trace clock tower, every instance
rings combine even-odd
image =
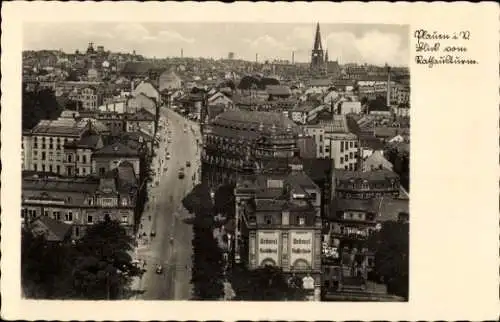
[[[319,22],[317,25],[315,37],[314,44],[311,57],[311,70],[318,71],[323,70],[324,68],[325,63],[324,56],[324,52],[322,46],[320,30]]]

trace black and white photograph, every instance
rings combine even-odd
[[[275,2],[95,2],[14,1],[2,6],[1,37],[1,209],[0,224],[2,320],[162,321],[243,320],[274,321],[350,321],[497,320],[499,304],[498,145],[499,32],[498,5],[485,3]]]
[[[31,23],[24,26],[22,62],[22,291],[25,298],[104,300],[340,301],[408,301],[409,272],[409,190],[410,112],[409,29],[408,25],[338,24],[313,22],[309,23]]]

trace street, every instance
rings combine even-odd
[[[191,284],[190,286],[192,255],[192,229],[191,225],[184,223],[182,219],[187,214],[182,205],[181,201],[191,190],[195,184],[192,178],[195,173],[198,180],[197,169],[199,165],[199,150],[196,144],[196,137],[191,128],[193,124],[171,110],[161,107],[160,118],[168,120],[168,126],[162,129],[159,136],[162,140],[157,154],[163,154],[166,147],[170,155],[170,160],[159,158],[161,166],[158,172],[157,165],[152,167],[157,174],[153,182],[158,181],[159,185],[151,189],[148,208],[143,215],[142,231],[150,241],[147,246],[137,250],[137,258],[142,261],[146,261],[146,271],[140,280],[138,289],[145,291],[137,298],[147,300],[190,300]],[[185,176],[182,180],[178,178],[178,172],[180,168],[184,168]],[[156,269],[157,265],[164,267],[162,274],[157,274]],[[168,143],[166,139],[170,129],[172,142]],[[186,167],[186,161],[190,161],[192,166]],[[164,166],[168,167],[167,172],[163,171]],[[154,231],[154,236],[150,236],[150,231]],[[187,130],[183,131],[186,125]],[[151,220],[148,226],[149,217]]]

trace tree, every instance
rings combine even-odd
[[[286,300],[297,301],[304,300],[306,293],[303,287],[301,278],[292,276],[289,280],[279,267],[266,266],[253,270],[248,270],[242,267],[235,268],[231,277],[232,286],[235,291],[237,300],[250,301],[282,301]]]
[[[33,91],[27,91],[25,86],[23,86],[22,107],[22,125],[23,129],[31,129],[38,124],[40,120],[52,120],[57,118],[61,114],[62,110],[57,101],[54,92],[49,89],[44,89]]]
[[[368,244],[375,254],[375,274],[382,277],[388,288],[389,293],[404,297],[407,301],[408,297],[409,255],[409,223],[390,221],[384,223],[380,231],[375,234],[368,240]]]
[[[193,285],[195,299],[200,300],[218,300],[224,295],[223,278],[223,265],[222,252],[213,234],[213,206],[208,187],[204,184],[198,184],[190,194],[183,199],[183,205],[190,212],[195,214],[195,218],[193,224],[193,238],[192,242],[193,252],[193,265],[191,282]]]
[[[21,237],[21,283],[24,295],[28,298],[51,299],[57,299],[72,298],[71,278],[68,273],[71,269],[73,251],[70,247],[56,243],[47,242],[43,236],[34,236],[28,229],[23,229]]]
[[[79,253],[73,271],[73,285],[78,297],[89,299],[117,299],[126,289],[130,283],[132,277],[137,276],[141,273],[140,269],[132,264],[132,259],[129,253],[133,248],[133,239],[117,221],[112,221],[108,218],[103,221],[92,226],[78,244],[77,247]]]
[[[235,200],[234,191],[235,185],[221,185],[217,190],[214,195],[214,210],[215,214],[221,214],[229,218],[234,218],[235,214]]]

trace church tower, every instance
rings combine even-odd
[[[311,57],[311,69],[317,71],[323,69],[325,60],[324,59],[324,52],[322,47],[320,29],[319,23],[317,23],[317,25],[315,37],[314,44]]]

